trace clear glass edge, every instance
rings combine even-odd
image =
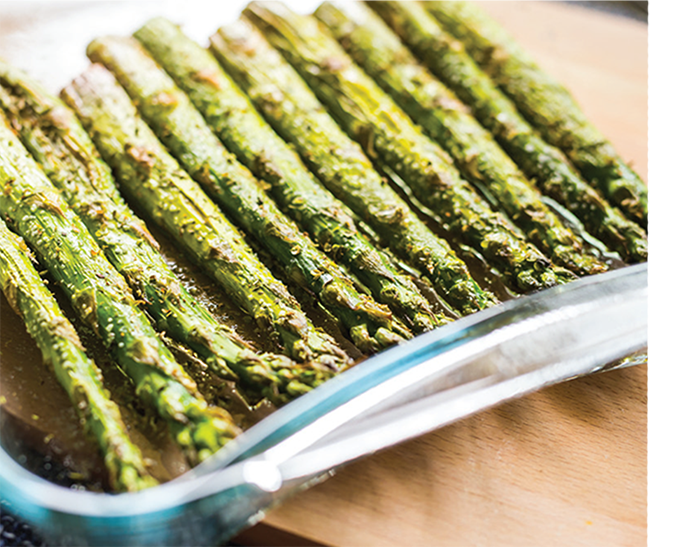
[[[587,302],[594,307],[610,295],[623,294],[627,288],[647,284],[647,264],[642,264],[590,277],[509,302],[460,320],[375,356],[278,411],[249,430],[212,458],[181,479],[135,494],[101,494],[74,491],[48,482],[27,471],[0,448],[0,490],[12,509],[43,530],[60,535],[76,545],[88,540],[91,544],[122,542],[133,545],[188,541],[188,536],[197,529],[212,539],[224,529],[231,532],[258,519],[269,506],[326,475],[328,471],[293,481],[272,492],[267,492],[252,483],[245,475],[245,466],[231,464],[246,461],[281,442],[332,410],[385,382],[456,346],[475,342],[501,326],[529,320],[538,314]],[[218,483],[216,491],[197,498],[198,482],[213,480]],[[184,519],[187,523],[187,532],[173,524]]]

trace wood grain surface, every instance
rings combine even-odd
[[[555,386],[475,416],[408,443],[364,459],[338,471],[337,475],[288,501],[268,514],[258,535],[248,533],[244,541],[261,544],[394,545],[548,546],[637,546],[646,544],[646,440],[647,408],[646,367],[637,367],[598,375]],[[518,38],[548,71],[567,84],[589,116],[646,181],[647,175],[647,25],[575,6],[548,2],[486,2],[483,6]]]

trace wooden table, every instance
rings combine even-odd
[[[572,381],[495,408],[341,469],[333,478],[299,495],[269,513],[263,523],[233,540],[250,545],[421,545],[520,546],[578,545],[637,546],[646,544],[646,367],[636,367]],[[647,26],[642,23],[557,2],[490,2],[483,6],[507,27],[538,59],[543,67],[567,84],[595,123],[646,180],[647,174]]]

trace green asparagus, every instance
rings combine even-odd
[[[543,71],[526,51],[499,25],[470,2],[425,2],[426,8],[448,32],[460,40],[474,59],[496,82],[513,101],[525,117],[541,134],[549,142],[563,151],[580,171],[604,196],[645,229],[647,225],[648,205],[648,191],[644,182],[621,158],[610,143],[586,117],[577,102],[563,86]]]
[[[239,226],[258,239],[285,268],[289,279],[314,293],[326,310],[330,312],[346,330],[350,338],[362,352],[373,353],[411,337],[411,332],[393,316],[389,308],[378,304],[369,296],[358,292],[352,280],[331,260],[289,219],[280,212],[248,169],[241,165],[210,130],[201,115],[185,95],[132,37],[105,37],[93,41],[88,47],[88,57],[110,69],[136,104],[140,114],[193,178],[203,186]]]
[[[417,269],[438,290],[442,297],[464,316],[496,303],[494,297],[476,285],[467,268],[445,241],[435,236],[398,195],[384,182],[360,147],[340,129],[295,71],[264,39],[260,33],[244,19],[220,29],[211,39],[211,48],[222,64],[244,90],[273,127],[288,141],[294,143],[316,176],[340,199],[347,204],[379,234],[401,258]]]
[[[138,115],[132,102],[107,69],[97,63],[62,91],[62,99],[75,111],[105,160],[112,168],[123,192],[132,203],[138,203],[152,221],[163,228],[206,271],[224,288],[238,306],[252,316],[259,327],[270,333],[289,356],[302,362],[316,361],[322,369],[336,370],[348,364],[350,359],[330,336],[316,329],[310,322],[286,287],[269,272],[245,242],[242,236],[204,192],[180,167]]]
[[[618,209],[613,207],[580,176],[560,150],[544,141],[531,126],[518,112],[514,105],[470,57],[459,42],[442,29],[436,20],[417,2],[370,1],[366,4],[380,15],[384,20],[428,67],[451,88],[462,101],[469,106],[474,117],[489,130],[526,176],[535,181],[541,191],[573,213],[589,232],[628,262],[645,262],[648,257],[647,235],[637,224],[627,219]]]
[[[585,252],[582,240],[563,224],[557,215],[543,203],[541,194],[525,177],[492,137],[470,114],[466,106],[445,86],[424,68],[379,17],[362,3],[340,4],[332,2],[323,2],[314,14],[329,30],[358,65],[384,89],[405,112],[451,155],[464,179],[473,181],[474,185],[483,184],[505,212],[528,237],[533,242],[556,263],[579,275],[595,274],[606,270],[607,266],[602,260]]]
[[[73,326],[68,320],[32,264],[24,241],[6,227],[4,222],[0,219],[0,285],[12,308],[24,320],[27,330],[40,349],[44,360],[51,367],[60,384],[66,391],[88,434],[96,440],[104,459],[112,487],[118,491],[137,491],[157,484],[156,480],[149,474],[141,452],[130,440],[117,405],[111,400],[102,383],[101,372],[87,355]]]
[[[497,268],[514,290],[523,292],[548,287],[572,278],[573,274],[562,268],[556,268],[538,249],[512,230],[509,222],[502,215],[491,210],[485,202],[462,178],[447,153],[426,137],[383,91],[356,66],[342,49],[313,17],[295,14],[277,2],[252,2],[244,11],[244,15],[260,28],[273,46],[277,47],[302,76],[351,137],[360,142],[368,155],[398,174],[411,188],[416,198],[438,215],[455,239],[472,246]]]
[[[98,334],[115,359],[135,385],[136,393],[166,421],[172,435],[192,464],[205,459],[238,433],[229,415],[222,409],[209,406],[199,393],[195,384],[174,358],[152,327],[145,313],[140,310],[124,278],[112,267],[88,231],[12,132],[4,115],[0,115],[0,213],[36,253],[37,257],[69,299],[78,316]]]
[[[229,150],[237,155],[240,161],[259,178],[270,185],[271,194],[283,210],[288,213],[307,231],[320,248],[345,267],[370,290],[377,300],[390,306],[399,316],[403,316],[415,332],[425,331],[445,322],[445,318],[432,312],[429,304],[416,288],[411,280],[400,272],[386,255],[374,247],[357,229],[346,206],[330,194],[306,169],[298,157],[257,113],[246,96],[223,71],[211,54],[190,39],[175,25],[160,17],[150,21],[136,32],[135,36],[187,94]]]
[[[281,404],[324,381],[327,375],[296,363],[285,356],[271,353],[256,353],[229,329],[215,320],[178,279],[158,251],[158,245],[142,222],[126,205],[119,194],[109,169],[100,158],[93,144],[75,116],[60,100],[19,70],[0,62],[0,103],[19,137],[92,234],[109,260],[126,279],[140,303],[144,305],[159,329],[190,348],[206,362],[209,370],[222,377],[237,381],[242,392],[250,402],[256,402],[265,396],[275,404]]]

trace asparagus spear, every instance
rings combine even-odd
[[[271,194],[280,206],[304,228],[318,245],[344,266],[369,288],[379,301],[389,305],[409,322],[415,332],[421,332],[443,323],[445,318],[433,314],[428,303],[417,290],[411,281],[398,270],[384,253],[379,251],[357,230],[347,207],[326,190],[307,170],[299,158],[257,113],[246,96],[223,71],[211,54],[184,35],[177,26],[160,17],[150,21],[136,32],[135,36],[186,93],[229,150],[237,155],[240,161],[258,177],[271,186]]]
[[[323,2],[314,14],[331,32],[356,63],[386,91],[406,113],[452,156],[464,179],[482,183],[504,211],[527,236],[556,263],[579,275],[599,273],[607,270],[607,265],[596,257],[584,252],[582,240],[576,235],[542,202],[540,193],[531,184],[485,129],[470,115],[468,110],[453,93],[422,66],[378,16],[361,3],[344,4]]]
[[[389,308],[378,304],[368,295],[359,293],[351,279],[331,260],[289,219],[282,214],[251,173],[230,154],[208,127],[200,114],[185,95],[132,37],[107,37],[94,40],[88,47],[88,57],[109,68],[131,96],[142,116],[195,180],[199,182],[236,222],[270,251],[285,267],[290,279],[316,294],[320,302],[346,329],[355,345],[365,353],[373,353],[411,337],[411,332],[393,316]]]
[[[347,364],[349,359],[330,336],[316,329],[309,321],[285,286],[270,273],[245,242],[243,237],[209,198],[168,153],[148,127],[139,117],[130,99],[108,70],[96,63],[62,91],[62,99],[75,111],[105,160],[112,168],[127,198],[140,205],[147,215],[173,237],[227,292],[241,309],[249,313],[260,327],[270,332],[288,355],[302,362],[317,361],[324,368],[335,370]]]
[[[480,288],[472,278],[467,268],[445,241],[435,236],[407,205],[382,179],[357,143],[353,141],[340,129],[292,67],[267,43],[259,32],[244,19],[222,28],[211,38],[211,47],[225,69],[231,74],[278,133],[296,146],[318,178],[340,199],[346,203],[378,233],[403,259],[416,268],[438,289],[439,293],[464,316],[495,303],[494,297]]]
[[[39,260],[70,299],[73,307],[80,318],[95,330],[126,374],[134,382],[137,394],[166,421],[172,435],[192,464],[203,460],[236,435],[238,431],[225,411],[216,407],[210,407],[198,392],[196,385],[180,366],[152,328],[146,315],[138,307],[126,282],[110,264],[88,231],[12,132],[4,115],[0,115],[0,213],[34,250]]]
[[[563,86],[541,69],[527,52],[503,29],[477,7],[467,2],[448,2],[436,1],[423,4],[448,32],[460,40],[474,59],[514,102],[523,115],[542,135],[546,140],[563,151],[580,171],[606,198],[619,207],[632,219],[647,229],[648,194],[646,185],[616,152],[611,144],[586,117],[577,102]]]
[[[250,348],[229,329],[215,320],[178,279],[158,252],[158,245],[142,222],[121,199],[109,169],[100,158],[96,149],[73,112],[57,98],[21,71],[0,62],[0,104],[21,140],[92,234],[113,266],[124,276],[137,297],[155,321],[157,327],[196,352],[214,373],[224,378],[237,380],[241,390],[251,402],[266,397],[276,404],[281,404],[323,382],[329,374],[296,363],[285,356],[269,353],[258,354]]]
[[[630,262],[642,262],[648,259],[648,245],[646,233],[635,223],[627,219],[618,209],[613,207],[580,176],[560,150],[544,141],[532,127],[518,112],[514,105],[472,59],[457,40],[444,31],[435,19],[417,2],[399,2],[392,0],[367,2],[401,38],[418,57],[469,106],[474,117],[489,130],[526,176],[535,181],[540,191],[570,210],[582,223],[587,231]]]
[[[8,229],[4,222],[0,219],[0,285],[12,308],[24,320],[27,330],[40,348],[45,363],[51,367],[59,382],[66,391],[82,422],[87,433],[95,439],[103,456],[112,486],[117,491],[135,491],[156,485],[157,481],[149,474],[140,450],[130,440],[117,405],[111,400],[102,383],[101,372],[87,355],[73,326],[68,320],[32,264],[24,241]]]
[[[260,28],[268,39],[298,71],[350,136],[362,144],[369,156],[398,174],[411,188],[416,198],[437,214],[455,238],[477,249],[492,265],[496,267],[515,290],[522,292],[554,285],[571,278],[573,274],[563,269],[555,269],[550,262],[538,249],[512,230],[506,218],[493,211],[462,178],[446,152],[426,137],[380,88],[359,69],[314,18],[295,14],[277,2],[252,3],[244,11],[244,15]]]

